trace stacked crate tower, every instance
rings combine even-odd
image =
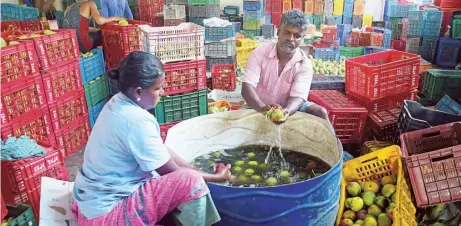
[[[165,0],[129,0],[128,3],[132,12],[133,16],[134,19],[150,23],[153,26],[163,26],[164,19],[162,14],[163,12],[163,7],[165,4]]]
[[[163,8],[164,24],[164,26],[176,26],[182,23],[186,22],[186,7],[187,6],[183,5],[166,4]]]
[[[41,24],[39,20],[39,13],[37,8],[17,5],[18,4],[1,3],[0,7],[1,13],[1,31],[15,30],[18,31],[37,31],[41,30]]]
[[[205,31],[202,26],[192,23],[183,23],[177,26],[154,27],[147,25],[139,25],[138,27],[142,33],[141,36],[141,42],[145,43],[142,50],[158,57],[164,65],[165,83],[163,87],[164,91],[162,98],[154,109],[149,110],[157,119],[160,125],[162,139],[166,139],[166,134],[169,128],[180,121],[207,114],[206,67],[206,60],[204,54]]]
[[[216,17],[220,18],[220,0],[188,0],[188,10],[189,22],[190,22],[203,26],[203,20],[209,18]]]
[[[263,23],[263,4],[262,0],[258,0],[254,1],[250,0],[244,0],[243,5],[243,27],[244,33],[248,35],[249,36],[260,36],[261,34],[261,27]]]

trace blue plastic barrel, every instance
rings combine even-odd
[[[318,177],[305,181],[291,184],[272,187],[250,188],[230,187],[212,183],[208,185],[215,204],[219,212],[222,219],[217,225],[222,226],[248,226],[253,225],[276,226],[288,226],[307,225],[330,226],[334,225],[339,207],[341,170],[343,163],[343,159],[341,158],[328,172]]]

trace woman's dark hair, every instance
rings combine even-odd
[[[122,60],[118,68],[107,71],[107,76],[111,79],[117,80],[117,86],[120,91],[126,94],[126,92],[130,87],[135,88],[139,87],[145,89],[151,86],[155,83],[157,79],[163,75],[164,69],[162,64],[159,58],[149,53],[138,51],[134,51]]]

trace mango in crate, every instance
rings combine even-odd
[[[125,26],[129,25],[128,21],[124,19],[122,19],[118,21],[118,24],[121,26]]]
[[[1,37],[0,43],[1,47],[3,47],[7,46],[7,42],[2,38]]]
[[[56,32],[49,30],[44,30],[43,34],[44,33],[46,35],[51,35],[56,33]]]
[[[26,35],[22,35],[18,37],[20,40],[24,40],[28,38],[28,36]]]
[[[43,36],[39,34],[33,34],[28,37],[30,38],[37,38]]]
[[[20,44],[18,41],[13,41],[9,42],[9,44],[10,46]]]

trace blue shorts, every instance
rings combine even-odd
[[[306,112],[307,109],[315,104],[315,103],[309,101],[305,101],[301,106],[298,111],[302,112]]]

